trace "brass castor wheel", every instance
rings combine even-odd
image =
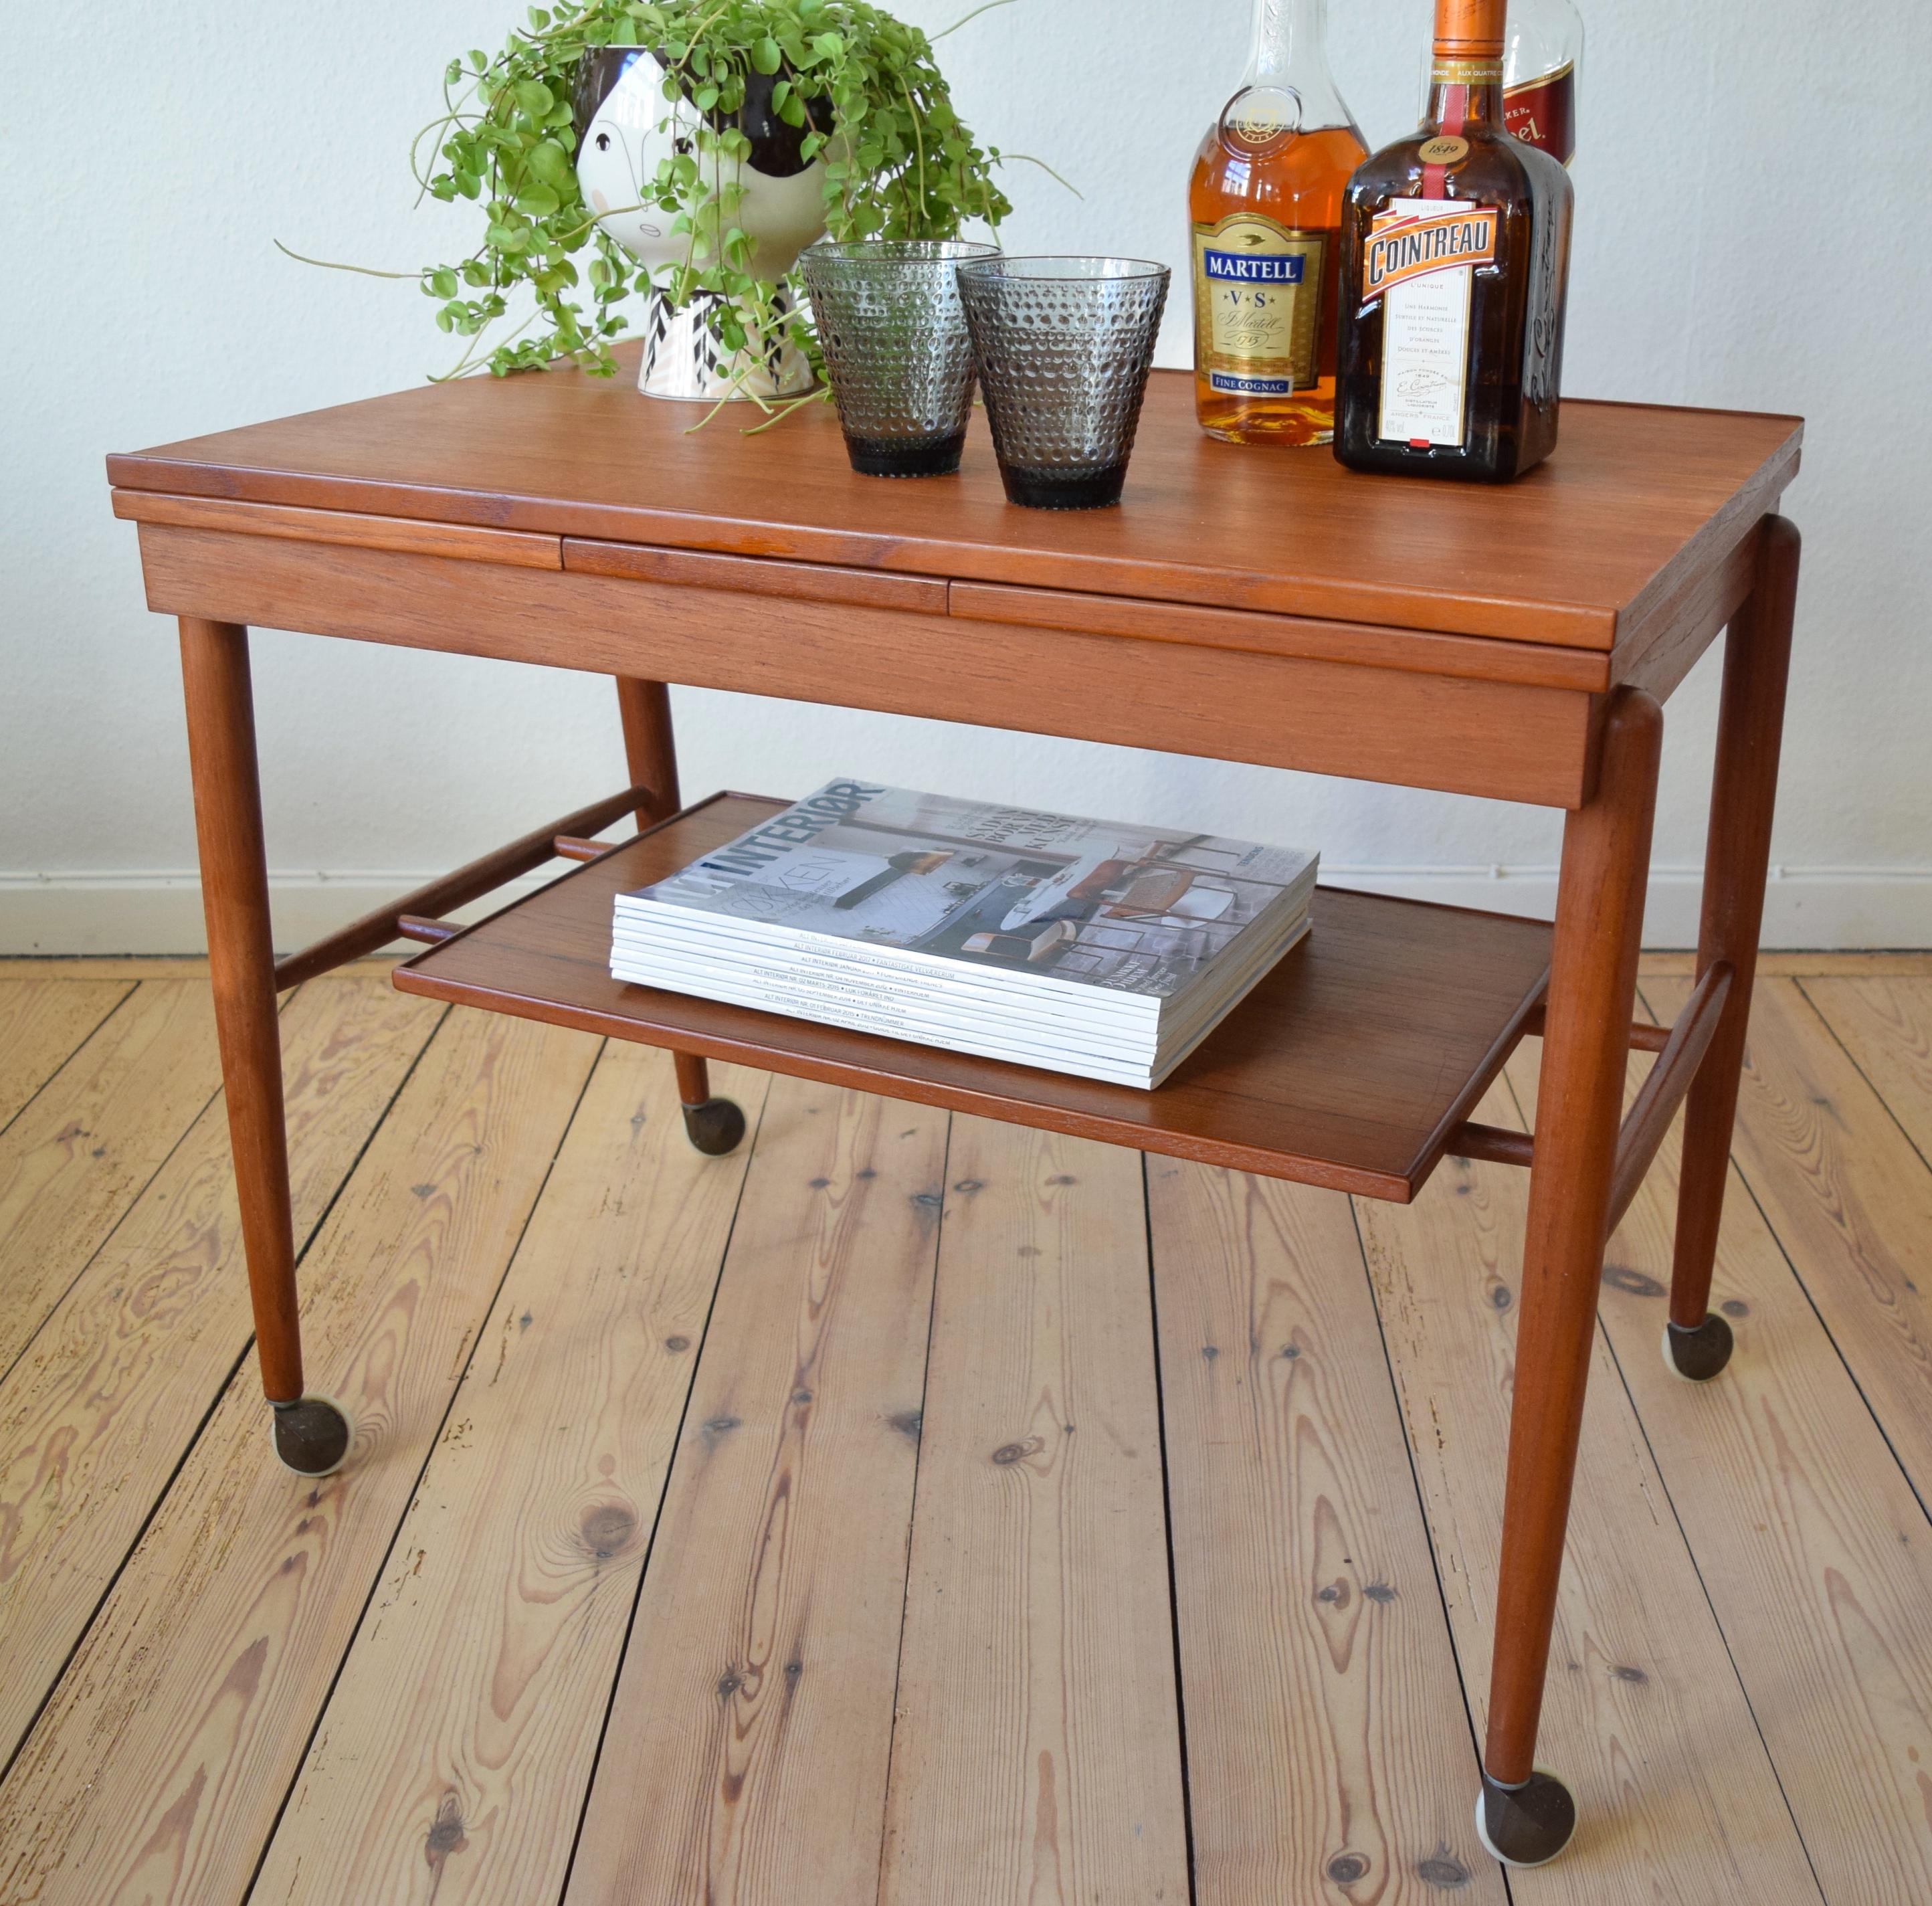
[[[318,1478],[330,1475],[341,1466],[350,1450],[352,1433],[347,1414],[334,1399],[312,1394],[294,1402],[272,1403],[274,1444],[277,1456],[284,1466],[301,1475]]]
[[[694,1148],[707,1155],[722,1156],[732,1153],[743,1139],[747,1129],[745,1115],[738,1105],[730,1099],[713,1097],[697,1104],[682,1106],[682,1115],[688,1139]]]
[[[1479,1838],[1490,1853],[1507,1867],[1540,1866],[1556,1859],[1569,1844],[1576,1826],[1575,1800],[1564,1782],[1551,1771],[1538,1766],[1527,1781],[1513,1787],[1496,1782],[1484,1772],[1474,1817]]]
[[[1702,1383],[1716,1377],[1726,1366],[1734,1348],[1733,1334],[1727,1322],[1720,1314],[1708,1313],[1701,1324],[1687,1329],[1672,1322],[1666,1324],[1663,1341],[1664,1358],[1673,1374],[1686,1381]]]

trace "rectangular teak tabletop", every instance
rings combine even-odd
[[[1205,438],[1193,421],[1191,379],[1156,374],[1121,506],[1094,513],[1035,512],[1005,502],[983,419],[975,419],[958,473],[894,482],[853,473],[830,407],[812,405],[764,434],[744,433],[751,406],[730,407],[694,431],[695,407],[646,399],[628,383],[562,370],[419,389],[110,461],[118,512],[140,521],[149,606],[160,612],[1061,736],[1572,809],[1591,798],[1606,698],[1626,684],[1664,699],[1748,593],[1760,525],[1797,465],[1801,427],[1792,419],[1605,405],[1567,405],[1558,452],[1522,482],[1502,489],[1347,473],[1326,452],[1243,449]]]
[[[560,371],[427,387],[109,459],[110,479],[119,488],[832,565],[877,572],[1252,611],[1604,651],[1635,641],[1772,505],[1796,468],[1802,428],[1796,418],[1663,407],[1566,402],[1558,449],[1546,464],[1505,489],[1346,473],[1325,452],[1238,448],[1207,438],[1195,425],[1191,377],[1154,373],[1122,506],[1103,512],[1036,512],[1006,504],[981,417],[956,477],[892,482],[852,473],[830,407],[812,407],[757,437],[741,433],[746,406],[732,406],[693,434],[694,407],[643,399],[634,389],[634,347],[624,347],[615,379]]]

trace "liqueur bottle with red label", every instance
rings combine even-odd
[[[1434,57],[1427,111],[1420,129],[1367,159],[1350,180],[1342,214],[1336,456],[1352,469],[1481,481],[1506,482],[1534,467],[1556,445],[1572,209],[1570,176],[1557,159],[1506,131],[1502,80],[1505,0],[1436,0]]]
[[[1577,86],[1584,43],[1584,24],[1572,0],[1510,0],[1504,58],[1504,119],[1510,136],[1545,151],[1567,166],[1574,156],[1576,141]]]
[[[1244,80],[1204,139],[1190,182],[1197,410],[1202,427],[1212,436],[1237,443],[1302,446],[1330,442],[1334,430],[1340,219],[1342,193],[1366,148],[1329,74],[1324,44],[1326,0],[1255,0],[1251,57]]]

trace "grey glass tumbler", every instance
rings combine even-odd
[[[1009,500],[1030,507],[1067,509],[1105,507],[1120,501],[1171,275],[1166,266],[1148,261],[1101,257],[1000,257],[962,263],[957,275],[994,446]]]
[[[968,241],[821,242],[800,258],[852,467],[862,474],[911,477],[946,473],[958,468],[972,399],[974,365],[954,275],[958,263],[998,256],[998,247]]]

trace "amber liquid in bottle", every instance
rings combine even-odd
[[[1423,126],[1366,160],[1352,179],[1344,206],[1336,458],[1353,469],[1505,482],[1534,467],[1556,443],[1572,204],[1569,175],[1550,154],[1511,137],[1504,128],[1502,74],[1503,0],[1438,0],[1433,81]]]
[[[1208,434],[1229,442],[1298,446],[1329,443],[1334,431],[1340,216],[1347,184],[1366,149],[1328,74],[1322,38],[1325,0],[1256,0],[1253,49],[1245,81],[1202,140],[1190,180],[1189,204],[1196,336],[1195,363],[1198,419]]]

